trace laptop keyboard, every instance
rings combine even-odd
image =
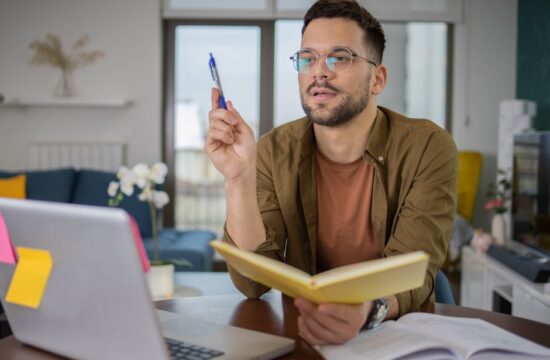
[[[172,339],[165,338],[170,353],[171,359],[178,360],[182,359],[187,360],[205,360],[214,358],[220,356],[224,354],[223,352],[201,346],[195,345]]]

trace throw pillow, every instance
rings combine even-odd
[[[16,173],[0,171],[0,178],[8,178],[24,172],[27,177],[26,186],[26,198],[36,200],[62,202],[70,202],[76,175],[75,170],[71,168],[64,168],[60,169],[24,171]]]
[[[0,179],[0,197],[4,197],[20,199],[26,199],[26,175],[22,174],[13,177],[4,179]]]

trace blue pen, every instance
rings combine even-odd
[[[209,65],[212,77],[219,92],[219,106],[222,108],[227,110],[227,108],[221,84],[216,65],[216,64],[213,56],[211,52],[210,55]]]

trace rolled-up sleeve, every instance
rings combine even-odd
[[[457,163],[457,150],[453,140],[447,132],[437,131],[430,136],[420,156],[417,169],[411,185],[397,213],[390,237],[384,249],[384,256],[389,256],[421,250],[429,254],[430,258],[425,281],[421,287],[407,292],[396,294],[399,304],[399,316],[411,312],[420,310],[421,305],[434,295],[434,278],[445,260],[456,209]]]
[[[275,190],[269,151],[260,140],[258,144],[257,157],[257,194],[259,207],[265,230],[266,237],[266,241],[259,245],[253,252],[284,262],[283,254],[286,238],[286,231],[278,199]],[[240,274],[229,265],[228,269],[233,282],[239,291],[249,298],[257,298],[271,289]],[[235,245],[225,225],[223,241]]]

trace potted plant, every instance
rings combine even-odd
[[[162,209],[169,201],[169,197],[167,193],[156,188],[163,184],[166,178],[167,172],[167,166],[161,162],[157,162],[150,167],[142,163],[135,165],[132,169],[122,166],[116,174],[118,181],[112,181],[109,185],[107,192],[110,197],[109,206],[118,206],[125,196],[132,196],[136,188],[141,192],[138,195],[138,199],[148,204],[150,211],[152,234],[153,256],[151,263],[151,269],[147,275],[149,285],[153,298],[168,298],[172,297],[174,290],[173,280],[174,270],[174,265],[172,261],[161,261],[159,254],[158,234],[160,213]]]

